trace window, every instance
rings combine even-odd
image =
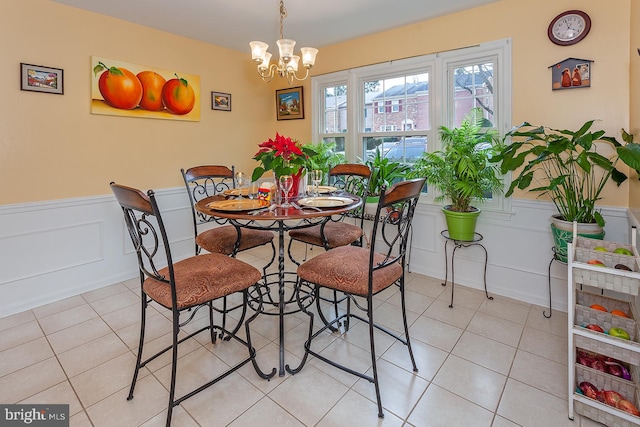
[[[322,86],[320,90],[322,94],[321,97],[322,106],[316,110],[322,112],[322,131],[318,132],[319,140],[326,142],[334,142],[336,145],[336,151],[345,155],[345,144],[346,140],[345,135],[348,130],[347,89],[347,84],[339,80]]]
[[[486,113],[486,118],[490,124],[495,121],[494,112],[495,105],[494,98],[493,75],[494,77],[494,61],[490,58],[483,58],[479,63],[450,64],[449,74],[451,79],[449,84],[453,92],[453,97],[452,107],[454,112],[452,116],[454,125],[458,126],[466,115],[472,108],[479,107],[483,109]]]
[[[378,149],[389,158],[413,164],[425,151],[433,151],[439,148],[437,129],[442,125],[457,126],[472,108],[479,107],[485,111],[487,128],[495,128],[503,135],[511,126],[510,102],[511,95],[511,48],[509,40],[500,40],[473,47],[373,65],[312,78],[312,92],[321,96],[314,97],[314,111],[324,111],[324,116],[314,116],[314,138],[339,138],[350,162],[365,159]],[[501,197],[492,197],[482,208],[496,211],[505,210],[509,202]],[[339,110],[345,115],[338,118],[345,124],[339,130],[333,124],[337,119],[334,112]],[[434,195],[430,194],[425,199],[431,201]]]

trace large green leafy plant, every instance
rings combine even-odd
[[[434,201],[440,202],[446,200],[451,202],[450,210],[458,212],[469,212],[474,210],[471,205],[473,200],[483,201],[491,194],[500,194],[504,191],[500,172],[497,165],[490,163],[490,159],[501,144],[497,131],[485,127],[487,123],[480,108],[474,108],[462,121],[459,127],[449,128],[443,125],[438,129],[442,145],[441,150],[424,153],[411,170],[408,177],[426,177],[428,183],[440,192]]]
[[[371,169],[371,176],[369,182],[369,196],[374,197],[379,196],[384,188],[390,187],[393,183],[404,179],[410,170],[409,166],[403,163],[393,161],[383,156],[379,148],[376,148],[375,154],[364,163]]]
[[[633,136],[623,131],[624,146],[613,137],[606,136],[604,130],[591,130],[594,120],[589,120],[576,131],[552,129],[544,126],[534,126],[526,122],[514,128],[506,134],[504,138],[512,138],[511,144],[505,146],[495,160],[501,162],[502,173],[521,170],[513,180],[505,196],[510,196],[516,188],[536,192],[549,197],[564,220],[582,223],[596,223],[602,227],[606,221],[596,209],[596,202],[601,199],[601,194],[606,184],[611,179],[619,186],[628,177],[616,167],[619,159],[635,170],[640,169],[640,145],[633,142]],[[611,147],[615,149],[609,157],[597,150],[604,152]]]

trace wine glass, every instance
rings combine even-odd
[[[252,199],[258,199],[259,189],[260,185],[259,182],[254,181],[249,184],[248,198]]]
[[[322,170],[312,170],[311,173],[311,180],[312,178],[314,196],[318,197],[319,193],[319,185],[322,180],[323,173]]]
[[[245,173],[243,172],[238,172],[235,174],[236,184],[238,185],[239,191],[239,197],[241,200],[242,196],[242,190],[247,181],[247,177]]]
[[[279,179],[280,186],[281,190],[283,193],[285,201],[281,206],[287,208],[290,206],[288,200],[289,196],[289,192],[292,188],[293,184],[293,177],[290,175],[282,175]]]

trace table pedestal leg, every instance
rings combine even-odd
[[[278,275],[279,307],[279,376],[282,377],[285,375],[284,350],[284,321],[285,299],[285,272],[284,241],[284,231],[283,224],[281,221],[279,228],[279,242]]]

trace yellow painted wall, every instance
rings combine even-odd
[[[0,87],[4,102],[0,103],[0,204],[6,204],[110,193],[106,184],[112,180],[146,188],[181,186],[179,168],[200,163],[232,163],[248,172],[254,165],[250,159],[259,144],[277,131],[305,142],[311,141],[311,97],[309,81],[304,81],[306,120],[275,121],[275,89],[288,86],[280,80],[268,85],[258,79],[247,52],[236,52],[43,0],[23,0],[6,3],[0,18],[0,44],[2,75]],[[502,0],[489,5],[327,47],[321,47],[314,75],[391,60],[458,48],[509,37],[513,43],[513,124],[526,120],[555,127],[574,128],[589,119],[602,119],[601,127],[616,136],[622,127],[638,131],[638,118],[630,119],[630,110],[638,117],[640,100],[630,98],[630,92],[638,93],[638,57],[630,55],[630,34],[637,46],[639,7],[630,5],[634,0],[582,0],[578,6],[571,0],[538,0],[534,5],[518,0]],[[197,74],[201,77],[202,115],[198,123],[90,115],[90,59],[92,55]],[[594,23],[590,35],[572,48],[555,46],[546,37],[548,23],[557,13],[577,7],[589,13]],[[19,62],[63,68],[65,72],[65,92],[63,96],[19,91]],[[552,92],[549,65],[569,57],[594,60],[592,88]],[[209,98],[212,90],[232,93],[232,112],[211,111]],[[629,185],[608,189],[603,205],[629,205]],[[26,167],[30,173],[23,183],[20,178]],[[637,77],[631,84],[630,71]],[[632,21],[637,23],[631,34]],[[226,69],[217,68],[223,62]]]
[[[145,189],[183,186],[179,168],[208,163],[233,164],[249,173],[255,165],[251,159],[259,144],[275,132],[275,104],[272,87],[259,80],[247,52],[239,52],[177,36],[44,0],[3,1],[3,10],[0,14],[0,91],[3,95],[0,104],[0,204],[6,204],[86,196],[111,193],[107,184],[112,180]],[[91,55],[199,75],[201,87],[201,118],[199,122],[191,122],[92,115],[90,111]],[[20,62],[64,69],[64,96],[20,91],[19,66]],[[232,112],[211,111],[211,90],[232,93]]]
[[[636,1],[632,1],[631,6],[630,20],[631,24],[630,63],[630,90],[631,96],[629,114],[630,120],[628,129],[635,137],[635,142],[640,142],[640,50],[640,11],[640,2]],[[640,208],[640,182],[637,178],[636,174],[632,173],[632,178],[630,186],[629,206],[635,208]]]
[[[600,119],[598,126],[618,138],[621,128],[629,129],[629,49],[631,20],[628,20],[631,0],[604,2],[600,0],[584,0],[579,3],[569,0],[540,0],[533,3],[520,0],[503,0],[485,6],[319,49],[317,66],[312,70],[315,75],[407,57],[454,49],[499,39],[511,38],[513,43],[513,98],[512,117],[514,125],[525,121],[557,128],[576,129],[587,120]],[[593,21],[589,36],[575,46],[562,47],[552,44],[547,37],[547,25],[558,13],[578,7],[588,13]],[[587,89],[551,91],[551,72],[547,67],[568,57],[594,60],[592,67],[592,86]],[[602,205],[627,206],[629,190],[627,182],[619,188],[612,185],[607,189]],[[516,193],[516,197],[535,198],[535,194]],[[636,31],[639,24],[637,6],[634,14]]]

